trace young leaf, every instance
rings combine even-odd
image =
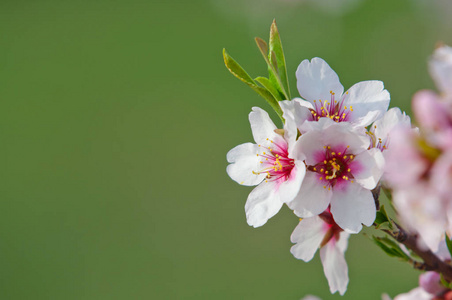
[[[284,123],[284,119],[282,117],[282,111],[277,100],[275,98],[267,89],[262,87],[258,85],[238,63],[227,53],[225,49],[223,49],[223,56],[225,64],[229,71],[236,77],[245,83],[249,86],[262,97],[266,100],[275,111]]]
[[[272,64],[277,66],[277,72],[283,85],[284,90],[287,91],[287,95],[291,100],[287,73],[286,64],[284,54],[280,37],[275,20],[273,20],[270,31],[269,47],[270,47],[269,59]]]
[[[376,215],[376,218],[374,222],[376,225],[376,229],[377,229],[383,224],[387,222],[389,227],[392,229],[393,228],[391,220],[387,214],[384,205],[382,205]]]
[[[451,255],[452,257],[452,240],[448,238],[450,237],[447,236],[447,234],[445,234],[445,238],[447,247],[449,251],[449,252]]]
[[[223,49],[223,56],[225,64],[229,71],[236,77],[242,81],[249,85],[257,85],[254,81],[242,67],[227,53],[225,49]]]
[[[281,98],[284,100],[290,100],[290,98],[287,94],[279,76],[277,69],[275,67],[270,61],[267,56],[267,45],[265,41],[258,37],[256,37],[255,40],[258,47],[263,57],[267,64],[269,72],[269,79],[275,87],[281,94]]]
[[[386,253],[390,256],[395,257],[397,257],[405,261],[411,261],[411,259],[395,242],[391,240],[386,237],[380,238],[382,237],[377,237],[373,236],[373,241]]]
[[[258,77],[254,79],[258,82],[270,92],[276,100],[281,101],[279,100],[283,100],[279,92],[278,91],[271,82],[267,78],[263,77]]]

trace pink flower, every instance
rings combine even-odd
[[[298,118],[297,124],[300,129],[304,121],[317,121],[325,117],[337,122],[350,122],[356,126],[365,127],[381,117],[388,108],[390,97],[389,92],[384,87],[382,81],[362,81],[352,86],[348,91],[344,93],[344,89],[337,75],[323,59],[315,57],[311,61],[305,60],[301,62],[296,72],[298,90],[302,98],[306,100],[296,99],[305,110],[309,110],[310,114],[307,119],[303,118],[305,113],[302,113],[302,118]]]
[[[227,159],[230,164],[227,168],[228,175],[239,184],[250,186],[257,185],[249,195],[245,207],[247,221],[250,226],[258,227],[263,225],[278,212],[283,204],[292,201],[297,194],[299,190],[306,171],[304,162],[296,159],[296,151],[292,150],[296,135],[290,127],[286,127],[282,136],[266,112],[255,106],[249,116],[252,132],[256,144],[250,143],[242,144],[230,150],[227,155]]]
[[[348,242],[349,234],[343,231],[335,222],[329,210],[327,210],[321,214],[310,218],[302,219],[297,226],[291,236],[291,241],[296,244],[291,248],[291,253],[297,258],[307,262],[311,260],[320,246],[320,256],[323,266],[324,272],[329,284],[331,293],[338,291],[342,296],[345,292],[349,281],[347,264],[345,260],[344,255]]]
[[[442,299],[447,300],[452,299],[452,292],[440,284],[440,275],[435,272],[427,272],[420,275],[419,280],[419,287],[416,288],[407,293],[396,296],[394,300],[440,300]]]
[[[307,166],[307,171],[299,192],[293,201],[287,204],[299,217],[304,218],[320,214],[331,204],[331,212],[336,223],[347,232],[356,233],[360,231],[363,224],[370,226],[375,219],[376,209],[371,190],[375,188],[382,174],[384,161],[381,151],[375,148],[368,150],[371,142],[361,129],[354,127],[349,123],[337,123],[327,118],[322,118],[317,122],[306,122],[303,127],[306,133],[301,136],[295,146],[299,160],[304,158]]]

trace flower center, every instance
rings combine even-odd
[[[323,187],[329,189],[339,183],[342,183],[350,180],[352,184],[354,179],[350,165],[355,157],[353,154],[349,154],[347,153],[349,146],[343,147],[338,147],[339,151],[336,151],[329,146],[323,146],[324,150],[320,152],[322,160],[320,160],[315,166],[308,166],[308,170],[318,173],[318,180],[324,184]]]
[[[257,154],[261,159],[260,163],[261,167],[260,171],[254,172],[253,170],[253,174],[259,175],[263,173],[267,173],[266,181],[271,180],[271,181],[281,179],[286,180],[289,176],[294,166],[294,160],[288,157],[287,144],[283,142],[281,143],[276,143],[271,140],[266,138],[270,145],[267,147],[262,145],[258,145],[262,150],[262,152]]]
[[[344,105],[344,101],[348,94],[348,92],[345,93],[339,101],[335,99],[335,93],[330,90],[331,98],[328,102],[328,100],[323,101],[321,100],[314,100],[314,109],[311,109],[311,117],[313,121],[317,121],[323,117],[327,117],[338,123],[340,122],[347,121],[350,117],[352,111],[353,113],[353,106],[348,107]]]
[[[381,138],[377,138],[374,132],[370,131],[365,132],[368,134],[371,140],[371,148],[376,148],[381,150],[382,152],[388,148],[389,140],[389,138],[387,138],[383,140]],[[378,128],[376,127],[378,126],[374,125],[374,129]]]

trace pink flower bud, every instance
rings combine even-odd
[[[427,292],[434,295],[438,295],[445,291],[447,289],[441,285],[440,280],[440,276],[438,273],[430,271],[420,275],[419,280],[419,286],[421,287]]]

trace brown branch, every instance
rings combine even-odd
[[[418,247],[417,240],[417,235],[411,234],[406,231],[400,226],[394,222],[393,223],[397,226],[397,230],[392,231],[390,230],[382,230],[392,236],[395,240],[404,245],[409,249],[418,255],[425,263],[418,265],[414,265],[415,268],[431,271],[435,271],[443,275],[448,282],[452,282],[452,266],[438,258],[432,251],[428,250],[424,250]]]

